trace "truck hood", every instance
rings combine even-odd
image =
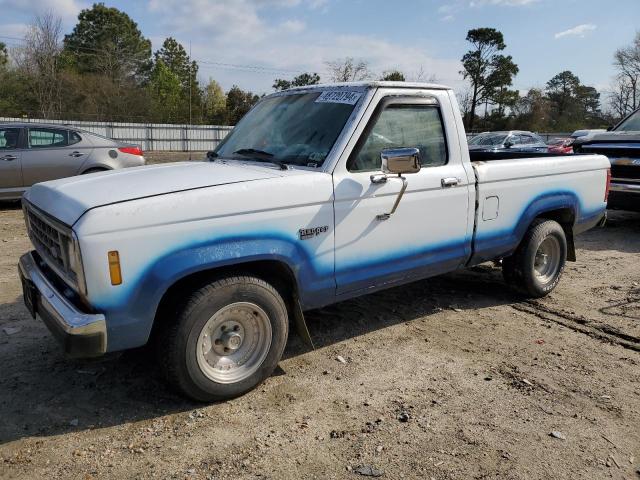
[[[587,151],[592,151],[604,149],[640,149],[640,132],[629,131],[629,132],[614,132],[601,133],[584,137],[580,137],[575,140],[574,145],[580,146]]]
[[[147,197],[219,185],[279,177],[279,171],[271,169],[268,165],[262,166],[237,162],[226,163],[221,161],[214,162],[190,162],[172,163],[130,168],[73,177],[36,184],[24,195],[28,201],[60,221],[71,226],[87,211],[95,207]]]

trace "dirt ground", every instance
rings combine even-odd
[[[470,479],[638,479],[640,466],[640,214],[611,212],[608,225],[578,238],[578,263],[570,263],[558,288],[547,299],[526,302],[507,291],[498,270],[489,265],[349,301],[307,315],[317,350],[308,350],[294,334],[276,374],[255,390],[236,400],[211,405],[191,404],[167,389],[159,378],[154,361],[145,349],[91,361],[68,361],[42,323],[29,317],[22,303],[16,265],[19,255],[29,249],[19,207],[0,207],[0,478],[55,479],[142,478],[194,479],[365,478],[363,474],[381,474],[383,478]]]

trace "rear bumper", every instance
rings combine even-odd
[[[626,210],[640,212],[640,184],[634,184],[618,183],[613,180],[610,186],[607,208],[612,209]]]
[[[107,340],[107,334],[105,317],[101,314],[90,314],[82,312],[76,307],[61,293],[55,288],[42,271],[32,253],[27,253],[20,258],[19,265],[19,271],[23,286],[25,304],[34,317],[38,315],[56,338],[62,343],[65,353],[73,357],[93,357],[102,355],[106,352]]]

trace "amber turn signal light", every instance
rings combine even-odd
[[[118,251],[108,251],[108,260],[110,277],[112,285],[120,285],[122,282],[122,277],[121,272],[119,255]]]

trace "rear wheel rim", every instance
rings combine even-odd
[[[217,383],[228,384],[240,382],[252,376],[263,364],[270,350],[272,339],[272,327],[267,314],[259,305],[249,302],[238,302],[226,306],[214,313],[205,324],[199,335],[196,346],[196,355],[198,364],[203,374],[209,379]]]
[[[552,236],[547,236],[539,246],[536,252],[534,260],[534,270],[536,278],[543,284],[547,284],[554,280],[558,273],[560,268],[561,258],[561,250],[560,243],[556,237]]]

